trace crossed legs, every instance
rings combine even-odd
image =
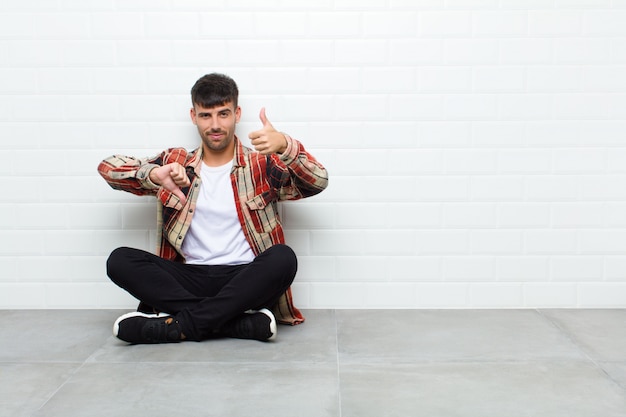
[[[178,323],[182,332],[188,340],[200,341],[211,337],[225,326],[248,310],[259,310],[263,308],[271,308],[292,283],[297,269],[297,260],[294,252],[287,245],[275,245],[258,255],[251,263],[242,265],[192,265],[166,260],[143,250],[124,247],[113,250],[107,262],[107,273],[111,280],[143,303],[152,306],[158,311],[172,315]]]

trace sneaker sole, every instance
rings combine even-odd
[[[118,338],[119,330],[119,326],[120,322],[128,318],[133,317],[143,317],[147,318],[162,317],[167,317],[171,315],[165,313],[151,314],[138,312],[134,311],[136,312],[131,312],[123,315],[117,318],[113,325],[113,335]]]
[[[268,341],[272,341],[276,339],[277,335],[277,323],[275,318],[271,311],[265,308],[262,309],[257,311],[264,314],[270,318],[270,330],[272,334],[272,336],[266,340]]]

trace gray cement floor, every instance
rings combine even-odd
[[[307,323],[294,327],[279,326],[278,340],[272,343],[240,340],[218,340],[165,345],[129,346],[111,336],[111,324],[122,311],[106,310],[3,311],[0,338],[0,416],[91,417],[255,416],[334,417],[449,416],[502,417],[517,416],[574,417],[626,417],[626,310],[307,310]]]

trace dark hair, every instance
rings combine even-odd
[[[237,109],[238,103],[238,87],[233,79],[223,74],[215,73],[205,75],[196,81],[191,90],[191,97],[193,105],[197,104],[205,108],[210,108],[232,102]]]

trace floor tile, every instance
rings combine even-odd
[[[3,325],[0,334],[0,362],[82,362],[87,358],[111,335],[113,322],[120,312],[113,310],[9,310],[3,312]]]
[[[294,364],[219,364],[165,363],[101,364],[85,364],[34,417],[59,417],[78,416],[101,417],[121,416],[146,417],[199,416],[237,417],[295,415],[302,417],[339,417],[337,367],[325,364],[306,365]]]
[[[15,363],[0,363],[0,417],[28,417],[43,405],[72,374],[82,364],[54,363],[47,364],[43,363],[33,364]]]
[[[626,361],[626,309],[586,310],[542,310],[541,312],[565,332],[593,359],[603,361]]]
[[[337,311],[339,354],[340,362],[361,361],[393,363],[424,361],[502,360],[517,361],[558,358],[563,359],[578,359],[584,357],[579,349],[551,323],[535,311],[531,310],[342,310]]]
[[[336,328],[334,310],[312,310],[303,312],[307,318],[305,323],[295,326],[278,325],[278,336],[275,341],[267,343],[249,340],[227,339],[217,339],[200,342],[188,342],[177,344],[155,345],[129,345],[111,336],[89,359],[89,362],[246,362],[303,362],[318,363],[322,362],[337,363]]]
[[[229,339],[159,345],[127,345],[111,335],[112,323],[123,311],[52,310],[48,311],[5,311],[6,323],[0,336],[0,417],[147,416],[151,417],[179,415],[227,416],[273,415],[287,413],[303,417],[479,416],[626,417],[626,359],[625,310],[306,310],[307,322],[299,326],[280,326],[278,340],[269,343]]]
[[[340,366],[340,388],[342,408],[342,417],[386,417],[390,416],[423,417],[445,416],[450,417],[493,417],[516,416],[557,417],[626,417],[626,393],[610,380],[601,370],[586,362],[574,361],[565,363],[453,363],[390,365],[353,364]]]
[[[599,362],[598,365],[619,385],[626,390],[626,361],[624,362]]]

